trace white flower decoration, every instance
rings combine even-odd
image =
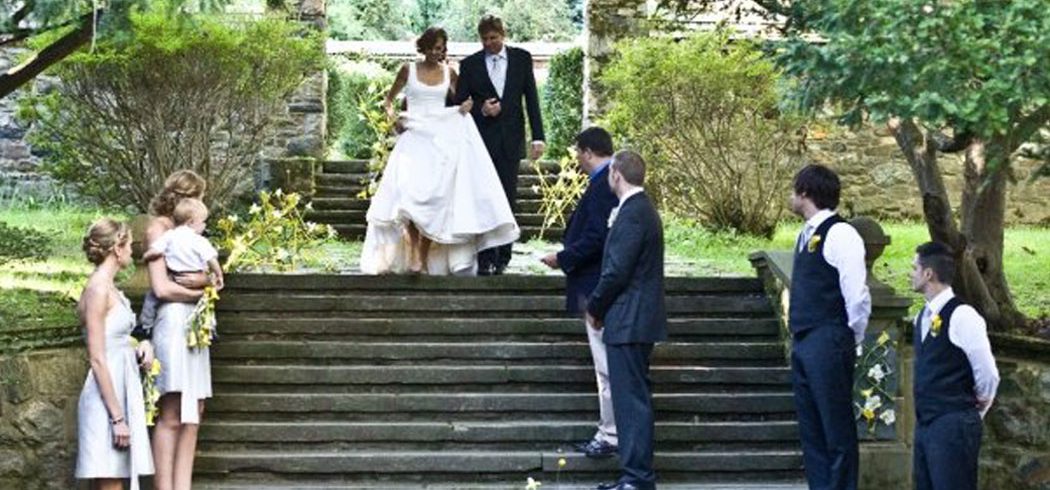
[[[893,409],[888,409],[882,413],[879,418],[881,419],[884,424],[888,425],[892,425],[895,421],[895,413]]]
[[[873,411],[881,407],[882,403],[880,396],[874,395],[866,399],[864,408],[867,410],[871,410]]]
[[[525,490],[539,490],[542,483],[538,481],[531,477],[528,477],[527,480]]]
[[[260,213],[262,209],[261,208],[258,204],[252,204],[252,205],[249,210],[250,215],[251,214],[256,214]]]
[[[238,216],[230,214],[227,218],[228,221],[232,223],[237,223],[239,220]]]
[[[876,364],[868,371],[867,376],[873,379],[877,382],[881,382],[886,375],[882,368],[882,364]]]
[[[859,357],[863,355],[863,346],[862,344],[858,344],[856,347],[856,356]]]

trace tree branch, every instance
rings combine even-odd
[[[1050,118],[1050,103],[1042,106],[1019,121],[1011,132],[1010,142],[1009,153],[1016,151],[1019,147],[1030,139],[1036,132],[1045,127]]]
[[[950,138],[941,131],[934,131],[932,136],[937,146],[937,150],[944,153],[956,153],[967,149],[973,139],[973,133],[968,131],[959,131]]]
[[[43,49],[25,62],[12,68],[0,75],[0,98],[4,97],[13,92],[56,63],[67,57],[89,41],[93,33],[94,12],[79,17],[80,26]],[[98,9],[98,14],[102,15],[102,9]]]

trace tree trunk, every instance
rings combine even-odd
[[[952,208],[937,160],[937,144],[930,133],[922,131],[912,120],[892,119],[888,125],[914,174],[922,198],[924,217],[932,240],[945,243],[955,251],[956,265],[956,277],[952,286],[960,297],[981,312],[992,327],[1011,328],[1023,325],[1025,318],[1016,308],[1010,295],[1003,269],[1003,235],[1005,224],[1005,172],[1000,170],[985,184],[985,147],[982,141],[974,141],[967,147],[966,156],[965,183],[961,206],[962,226],[961,231],[952,214]]]
[[[983,141],[974,140],[967,149],[965,155],[963,199],[960,208],[962,232],[967,238],[966,259],[973,262],[981,279],[983,300],[987,303],[985,315],[989,323],[1008,328],[1023,326],[1026,321],[1025,316],[1017,310],[1012,298],[1004,272],[1003,261],[1006,197],[1006,165],[998,165],[995,170],[990,170],[988,164],[989,152],[1000,152],[1005,146],[997,143],[987,144]],[[1010,155],[996,155],[1006,161]]]
[[[89,41],[93,34],[94,14],[90,13],[81,17],[79,27],[46,47],[25,62],[0,74],[0,99],[13,92],[31,80],[49,67],[67,57]],[[101,9],[97,14],[101,16]]]

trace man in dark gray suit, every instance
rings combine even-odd
[[[610,165],[609,184],[621,203],[610,216],[610,228],[604,250],[600,280],[587,302],[587,323],[597,328],[604,328],[603,340],[606,345],[613,405],[619,442],[619,455],[622,474],[616,483],[598,485],[599,490],[614,490],[655,489],[655,473],[653,467],[653,442],[654,422],[649,365],[654,343],[668,338],[664,291],[664,245],[661,219],[650,199],[644,192],[645,163],[641,156],[631,150],[616,152]]]

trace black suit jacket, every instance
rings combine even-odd
[[[472,114],[479,131],[494,162],[519,161],[525,157],[525,133],[524,116],[527,111],[533,141],[545,140],[540,112],[540,103],[536,85],[531,54],[523,49],[506,46],[507,56],[506,79],[502,98],[498,96],[489,76],[484,49],[462,60],[455,95],[455,104],[460,104],[468,98],[474,98]],[[484,101],[493,98],[500,98],[501,112],[497,117],[485,117],[481,111]]]
[[[631,196],[621,205],[607,239],[605,246],[599,283],[589,298],[587,308],[592,316],[604,322],[603,341],[607,344],[653,343],[667,339],[667,326],[664,281],[664,248],[661,218],[647,195],[643,192]]]
[[[557,254],[558,264],[566,275],[566,310],[571,313],[582,313],[582,306],[597,284],[601,271],[603,249],[608,232],[608,218],[611,211],[618,203],[618,199],[608,186],[608,166],[593,175],[587,188],[569,219],[563,239],[563,250]]]

